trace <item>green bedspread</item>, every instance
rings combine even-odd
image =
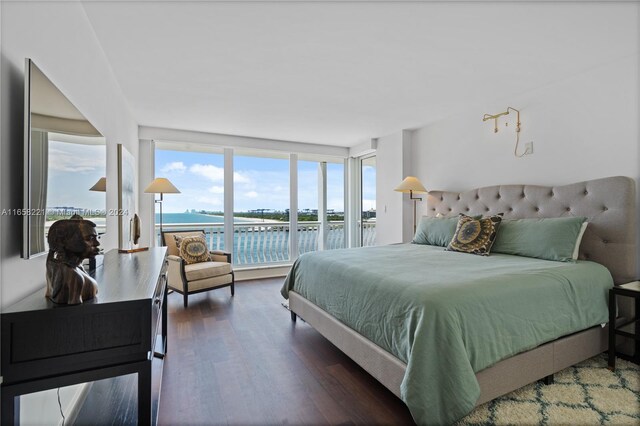
[[[444,251],[442,247],[409,244],[315,252],[300,256],[291,269],[280,293],[287,299],[289,290],[293,290],[408,364],[401,386],[401,396],[418,424],[450,424],[473,410],[481,392],[474,374],[500,360],[554,339],[608,321],[607,292],[613,283],[609,270],[597,263],[582,261],[567,263],[498,254],[487,257]]]

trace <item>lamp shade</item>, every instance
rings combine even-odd
[[[164,178],[155,178],[144,191],[146,193],[162,193],[160,194],[169,193],[181,193],[168,179]]]
[[[88,190],[93,191],[106,192],[106,177],[102,177]]]
[[[411,192],[418,193],[426,193],[428,192],[423,185],[417,178],[412,176],[408,176],[393,190],[405,193]]]

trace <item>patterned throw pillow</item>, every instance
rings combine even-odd
[[[184,259],[186,264],[190,264],[206,262],[211,260],[210,256],[204,236],[198,235],[197,236],[175,237],[177,245],[179,249],[179,256]]]
[[[183,239],[187,237],[186,236],[176,235],[174,234],[173,236],[176,246],[177,249],[179,250]],[[200,237],[204,239],[205,237],[204,233],[198,233],[200,234],[190,235],[187,236],[191,237],[196,236]]]
[[[177,235],[173,235],[174,240],[175,240],[176,247],[179,251],[182,240],[185,238],[185,237]]]
[[[502,214],[492,216],[479,219],[477,219],[460,213],[455,233],[446,250],[488,256],[496,236],[498,227],[502,219]]]

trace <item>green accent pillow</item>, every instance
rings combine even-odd
[[[456,226],[458,221],[458,217],[440,218],[423,216],[420,220],[412,243],[446,247],[451,240],[455,232]]]
[[[477,219],[460,213],[455,233],[446,250],[473,254],[485,256],[489,255],[502,219],[502,214]]]
[[[559,218],[514,219],[502,221],[500,228],[493,247],[493,252],[538,258],[548,260],[567,262],[572,260],[575,247],[579,244],[578,237],[581,233],[582,224],[586,221],[586,217],[564,217]]]

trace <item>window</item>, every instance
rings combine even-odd
[[[236,265],[247,265],[289,261],[289,239],[290,235],[289,218],[289,207],[290,203],[289,190],[290,175],[288,155],[239,151],[234,154],[234,261]]]
[[[164,177],[170,180],[181,192],[180,194],[168,194],[163,196],[163,230],[194,230],[201,229],[205,231],[205,236],[210,249],[224,250],[224,156],[221,152],[203,152],[156,149],[155,154],[155,177]],[[160,212],[156,210],[155,219],[157,236],[159,239],[159,232]]]
[[[345,223],[345,162],[344,158],[310,154],[293,154],[241,148],[221,148],[202,145],[156,142],[155,161],[155,176],[168,178],[182,193],[164,195],[162,223],[164,230],[204,229],[210,249],[220,249],[232,252],[234,265],[238,267],[290,262],[298,255],[310,251],[342,248],[347,246]],[[297,184],[293,198],[291,194],[291,181]],[[156,222],[160,223],[159,211],[156,211]],[[233,176],[233,185],[225,181]],[[291,229],[291,221],[298,225]]]
[[[361,160],[361,210],[359,228],[360,226],[360,236],[361,246],[371,246],[375,244],[376,207],[376,156],[370,156]]]
[[[298,222],[298,250],[299,254],[318,250],[321,230],[321,224],[319,216],[319,187],[322,181],[321,167],[324,167],[322,162],[312,161],[298,160],[298,210],[297,214]]]
[[[337,163],[327,163],[327,212],[328,230],[327,243],[324,249],[337,249],[346,247],[345,210],[345,178],[344,162]]]

